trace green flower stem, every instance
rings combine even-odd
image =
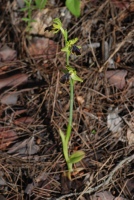
[[[74,80],[70,78],[70,109],[69,116],[69,120],[67,128],[66,136],[65,141],[66,139],[67,153],[69,154],[68,149],[68,146],[71,134],[72,129],[72,125],[73,111],[73,107],[74,93]],[[72,170],[72,163],[69,163],[67,160],[67,164],[69,172],[73,171]],[[69,157],[69,156],[68,154],[68,159]]]
[[[74,92],[74,81],[71,77],[70,80],[70,107],[69,118],[69,122],[67,128],[66,137],[65,141],[66,139],[66,144],[68,147],[68,143],[70,138],[72,128],[72,124],[73,110],[73,106]],[[66,55],[66,63],[68,67],[69,65],[69,58],[70,54],[67,50]],[[65,35],[63,34],[65,41],[65,47],[67,44],[68,38],[67,35],[65,39]]]
[[[72,124],[73,112],[73,106],[74,92],[74,80],[72,79],[70,79],[70,107],[69,118],[69,122],[67,127],[66,138],[67,143],[68,142],[70,138],[72,128]]]
[[[67,66],[69,66],[69,53],[67,51],[66,60]]]
[[[71,177],[70,172],[73,171],[72,167],[72,163],[69,163],[69,154],[68,149],[70,137],[71,136],[72,126],[73,111],[73,107],[74,93],[74,81],[71,77],[70,80],[70,103],[69,118],[69,122],[68,122],[66,134],[65,139],[65,150],[64,154],[66,161],[69,173],[68,171],[68,176],[71,180]],[[70,53],[68,50],[66,53],[66,65],[69,66],[69,59]],[[67,44],[68,38],[67,34],[65,38],[65,35],[63,35],[65,40],[65,47]],[[65,155],[66,153],[66,157]]]
[[[69,58],[70,54],[68,50],[66,53],[66,63],[68,67],[69,65]],[[68,36],[66,34],[66,36],[63,34],[65,41],[65,46],[67,46]]]
[[[69,163],[69,157],[68,146],[71,134],[72,128],[72,124],[73,112],[73,108],[74,92],[74,81],[71,77],[70,79],[70,107],[69,116],[69,120],[66,133],[65,142],[63,149],[63,151],[67,165],[69,173],[68,175],[70,178],[70,173],[72,170],[72,163]],[[66,52],[66,63],[68,67],[69,65],[69,59],[70,53],[68,52]],[[67,45],[67,41],[68,39],[66,35],[66,39],[64,36],[65,40],[65,46]]]

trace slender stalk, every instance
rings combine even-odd
[[[74,92],[74,83],[73,79],[70,78],[70,107],[69,116],[69,120],[66,133],[66,144],[68,147],[68,143],[70,138],[72,128],[72,124],[73,110],[73,106]],[[69,58],[70,54],[68,51],[66,55],[66,61],[68,67],[69,65]],[[66,46],[68,38],[66,38],[65,41],[65,46]],[[69,158],[69,155],[68,156]]]
[[[67,150],[68,158],[69,159],[68,145],[70,138],[72,129],[72,125],[73,111],[73,106],[74,92],[74,83],[73,79],[70,79],[70,107],[69,116],[69,120],[66,133],[66,137],[65,141],[66,139],[65,145]],[[71,178],[70,172],[72,171],[72,163],[69,163],[67,159],[68,172],[68,176],[70,180]]]
[[[70,79],[70,107],[69,116],[69,120],[67,128],[66,137],[67,144],[68,144],[70,137],[72,128],[72,124],[73,112],[73,106],[74,92],[74,80],[72,79]]]
[[[67,66],[69,66],[69,53],[67,51],[66,60]]]
[[[72,171],[72,163],[70,163],[68,162],[69,158],[68,144],[70,139],[72,129],[72,125],[73,111],[73,107],[74,91],[74,82],[72,78],[70,78],[70,104],[69,117],[69,121],[67,127],[66,135],[65,140],[65,144],[63,148],[63,150],[66,161],[68,169],[68,176],[70,180],[71,178],[70,172]],[[68,67],[69,65],[69,58],[70,54],[71,53],[67,52],[66,57],[66,63]],[[67,44],[67,40],[65,40],[65,45]]]

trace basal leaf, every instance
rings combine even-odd
[[[69,161],[68,162],[73,164],[78,162],[82,160],[85,156],[85,155],[84,151],[78,151],[74,152],[69,158]]]
[[[80,0],[66,0],[66,5],[69,10],[74,16],[79,17],[80,15]]]

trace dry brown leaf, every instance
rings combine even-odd
[[[85,101],[83,97],[81,96],[76,96],[76,98],[78,102],[80,105],[84,103]]]
[[[113,200],[128,200],[125,198],[121,197],[117,197]]]
[[[35,178],[35,179],[37,183],[43,180],[46,180],[48,177],[48,173],[44,172],[43,171],[40,175]]]
[[[17,102],[19,93],[11,92],[13,93],[9,93],[3,96],[2,95],[1,102],[2,104],[11,105],[15,105]]]
[[[12,130],[9,129],[11,128],[6,127],[2,128],[4,127],[0,127],[0,139],[7,138],[16,137],[16,133]]]
[[[0,146],[0,150],[6,150],[9,145],[12,144],[12,141],[8,141],[4,143],[1,143]]]
[[[129,126],[131,127],[127,129],[127,134],[128,144],[130,145],[134,144],[134,122],[132,119],[130,123],[129,121]],[[132,132],[132,130],[133,130],[133,131]]]
[[[127,0],[111,0],[112,3],[117,7],[121,9],[127,9],[128,8],[130,4],[130,0],[125,1]]]
[[[25,193],[29,195],[31,194],[33,189],[36,187],[36,183],[35,183],[31,182],[33,183],[28,184],[25,190]]]
[[[0,50],[0,60],[5,61],[11,61],[15,59],[17,55],[17,52],[6,45],[4,45]]]
[[[129,79],[127,79],[128,89],[127,95],[126,93],[127,98],[131,97],[134,93],[134,76],[133,76]]]
[[[28,75],[26,74],[17,74],[13,76],[8,77],[10,78],[0,79],[0,89],[4,87],[11,86],[17,86],[22,84],[26,82],[27,82],[28,78]]]
[[[20,110],[14,111],[14,117],[18,116],[22,114],[27,113],[27,109],[22,109],[24,110]]]
[[[17,125],[26,124],[30,124],[35,120],[31,117],[21,117],[21,118],[14,120],[14,124]]]
[[[125,80],[126,74],[127,76],[127,71],[125,70],[110,70],[106,72],[106,76],[108,80],[109,83],[114,86],[118,89],[123,89],[125,85],[126,81]]]
[[[44,38],[34,37],[31,42],[31,45],[30,43],[28,50],[29,48],[29,52],[31,56],[36,56],[43,55],[43,57],[47,59],[51,59],[51,58],[55,57],[57,49],[57,43],[54,42],[54,41],[47,38]]]
[[[6,198],[2,195],[0,193],[0,200],[6,200]]]
[[[20,155],[31,155],[36,154],[39,150],[39,146],[35,144],[35,140],[34,137],[30,137],[32,138],[25,139],[23,142],[19,142],[17,143],[13,146],[12,146],[8,152],[10,154],[14,153],[18,153]]]
[[[92,200],[114,200],[115,197],[108,191],[102,191],[104,192],[99,192],[92,196]]]
[[[3,176],[4,176],[4,174],[1,170],[0,173],[0,186],[2,186],[7,185],[7,184]],[[0,200],[2,200],[1,195],[0,196]]]
[[[131,1],[130,6],[129,8],[130,12],[134,12],[134,2],[132,2]]]
[[[127,133],[128,144],[130,145],[134,144],[134,134],[131,129],[128,128]],[[134,130],[134,129],[133,128],[133,130]]]
[[[5,74],[8,69],[10,67],[6,65],[5,66],[1,66],[0,69],[0,73],[4,74],[5,71]]]
[[[108,112],[107,121],[107,125],[110,131],[112,131],[114,133],[118,132],[119,134],[121,132],[122,128],[121,129],[122,122],[122,118],[117,114],[119,113],[118,106],[117,108],[112,110],[112,108],[109,108]]]
[[[134,177],[132,178],[127,180],[126,187],[128,191],[132,194],[133,197],[134,195]]]
[[[0,150],[5,150],[14,140],[18,138],[18,137],[15,131],[11,130],[7,127],[7,128],[0,127]]]

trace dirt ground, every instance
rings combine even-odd
[[[64,1],[49,1],[45,8],[40,11],[35,9],[32,13],[32,17],[35,21],[31,23],[31,29],[27,33],[25,22],[21,19],[27,16],[27,13],[19,11],[21,6],[18,2],[23,4],[23,1],[10,0],[1,0],[0,3],[0,200],[39,200],[43,199],[48,200],[134,200],[134,0],[81,0],[81,16],[76,18],[66,9]],[[63,78],[66,63],[65,56],[61,49],[65,45],[61,34],[55,35],[51,32],[43,30],[52,24],[52,20],[56,17],[60,17],[64,27],[68,30],[70,39],[78,37],[78,45],[81,46],[81,56],[71,55],[71,64],[76,70],[79,76],[83,79],[82,83],[78,82],[75,84],[74,95],[73,125],[69,149],[70,153],[80,150],[85,151],[85,158],[80,162],[74,165],[74,170],[71,181],[64,175],[67,168],[62,151],[61,139],[58,131],[60,127],[65,132],[69,114],[69,85],[67,81],[61,83],[61,77]]]

